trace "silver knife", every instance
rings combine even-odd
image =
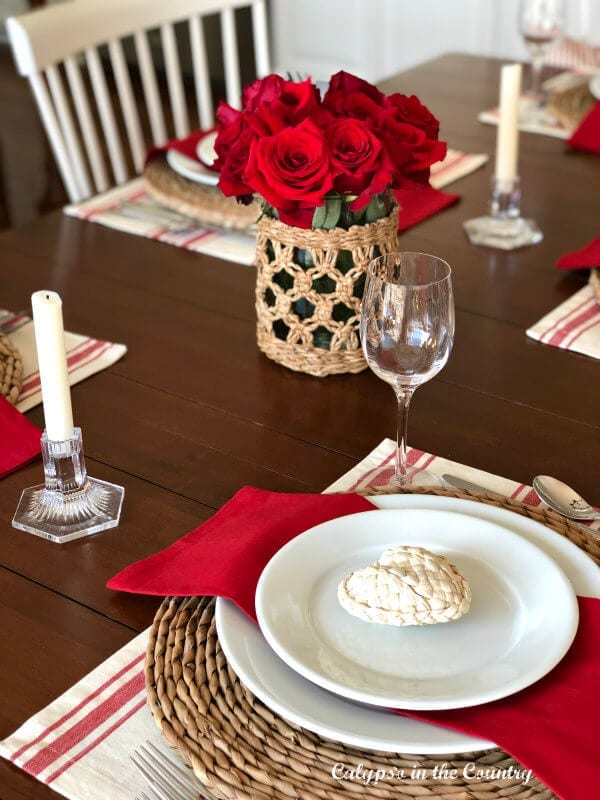
[[[443,474],[441,478],[454,488],[465,489],[471,491],[501,495],[498,491],[492,490],[450,474]]]

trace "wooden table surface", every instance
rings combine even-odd
[[[124,566],[165,546],[207,518],[244,484],[275,490],[320,491],[386,437],[395,435],[395,404],[391,389],[370,372],[319,379],[290,372],[260,355],[255,343],[254,270],[77,220],[56,212],[30,226],[0,236],[0,305],[16,310],[28,307],[32,291],[47,287],[62,294],[66,329],[128,345],[127,357],[72,389],[75,423],[82,427],[89,474],[127,487],[120,527],[77,542],[58,545],[13,529],[10,524],[22,489],[43,480],[39,461],[3,479],[0,488],[0,637],[0,738],[8,734],[150,623],[158,600],[105,590],[105,581]],[[588,276],[560,273],[553,268],[558,256],[585,244],[600,233],[600,158],[570,151],[561,140],[522,134],[520,152],[523,212],[536,220],[545,234],[541,245],[509,253],[469,246],[461,221],[486,212],[493,162],[448,189],[461,193],[460,203],[403,234],[401,248],[439,254],[452,265],[457,313],[455,346],[448,364],[437,377],[417,390],[411,409],[408,443],[427,451],[527,483],[539,472],[560,476],[598,505],[598,456],[600,449],[600,362],[538,343],[525,337],[525,329],[581,287]],[[500,61],[450,54],[382,83],[382,90],[417,94],[441,120],[441,132],[452,148],[494,154],[495,128],[478,124],[476,113],[496,103]],[[5,762],[0,760],[1,800],[52,799],[57,795]],[[44,423],[40,406],[27,415],[40,426]]]

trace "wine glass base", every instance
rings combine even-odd
[[[401,482],[394,477],[386,483],[382,484],[375,483],[370,485],[363,491],[367,494],[390,494],[401,493],[416,488],[444,488],[446,485],[442,478],[429,471],[409,468],[407,472],[407,481]]]

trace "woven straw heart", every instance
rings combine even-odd
[[[400,626],[433,624],[457,619],[469,610],[471,601],[470,588],[459,570],[446,558],[419,547],[407,546],[398,546],[385,551],[374,565],[354,571],[340,583],[338,589],[338,598],[342,606],[350,613],[365,621]]]

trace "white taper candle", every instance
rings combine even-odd
[[[519,133],[518,126],[522,68],[520,64],[505,65],[501,68],[499,119],[497,135],[495,173],[496,180],[509,184],[517,176],[518,146]]]
[[[49,439],[55,441],[64,441],[73,437],[74,433],[72,409],[68,373],[62,313],[62,302],[59,295],[52,291],[43,290],[32,293],[32,304],[38,362],[42,392],[46,433]]]

